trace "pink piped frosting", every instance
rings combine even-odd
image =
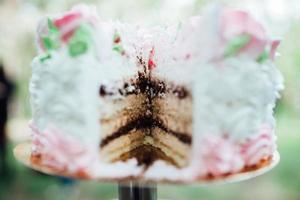
[[[66,171],[73,173],[81,172],[88,172],[88,163],[94,163],[92,162],[97,156],[94,151],[85,146],[78,140],[66,134],[64,134],[59,130],[53,126],[48,126],[44,132],[40,132],[32,121],[29,126],[32,134],[32,142],[33,144],[32,155],[35,156],[41,155],[42,157],[41,161],[43,165],[49,167],[53,168],[57,170]]]
[[[244,162],[242,156],[240,155],[238,145],[232,142],[229,138],[213,134],[208,134],[203,137],[201,143],[200,150],[200,155],[203,166],[203,171],[200,173],[204,175],[210,174],[216,176],[223,175],[229,173],[235,173],[240,171],[244,166]]]
[[[274,129],[267,125],[263,125],[260,130],[258,134],[249,138],[243,143],[235,143],[232,139],[227,136],[223,135],[222,136],[215,134],[206,134],[201,137],[201,142],[198,153],[200,157],[201,163],[201,171],[195,172],[203,176],[210,175],[214,176],[218,176],[230,173],[231,174],[236,173],[242,171],[245,167],[249,166],[250,167],[258,164],[265,159],[269,159],[274,153],[276,149],[276,137],[274,133]]]
[[[241,148],[241,153],[247,166],[251,166],[256,164],[260,162],[263,159],[267,158],[273,154],[276,148],[276,144],[275,142],[276,138],[274,132],[274,130],[270,127],[266,125],[264,125],[261,129],[259,134],[256,135],[250,138]]]

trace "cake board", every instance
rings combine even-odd
[[[31,145],[28,141],[28,143],[22,143],[16,146],[14,150],[14,155],[17,160],[26,166],[37,171],[50,175],[60,176],[65,177],[76,179],[85,180],[90,180],[102,182],[112,182],[119,181],[119,200],[157,200],[157,190],[156,183],[152,182],[147,182],[142,180],[138,180],[118,179],[120,180],[113,179],[109,180],[105,179],[97,179],[85,177],[80,174],[75,174],[64,172],[60,172],[55,169],[44,166],[37,164],[31,163]],[[257,169],[239,173],[230,175],[224,177],[209,179],[201,179],[194,183],[190,183],[188,184],[196,187],[216,185],[232,183],[247,180],[263,174],[267,172],[273,168],[278,164],[280,160],[280,154],[276,151],[269,162]],[[182,184],[183,183],[163,181],[158,183]]]

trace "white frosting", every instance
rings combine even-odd
[[[280,74],[274,66],[268,62],[262,65],[245,57],[238,58],[230,58],[219,64],[210,63],[204,64],[194,73],[200,81],[195,82],[193,94],[194,96],[194,134],[208,133],[213,134],[227,134],[237,139],[244,139],[248,136],[257,132],[262,124],[266,123],[274,126],[273,109],[275,105],[275,101],[279,96],[278,92],[282,87],[282,78]]]
[[[98,69],[102,72],[98,76],[98,78],[102,84],[108,85],[112,85],[112,87],[117,87],[123,84],[124,80],[131,78],[137,75],[138,70],[143,68],[137,67],[137,61],[136,57],[140,48],[137,45],[137,41],[140,40],[138,36],[139,27],[132,25],[128,25],[122,24],[118,22],[114,23],[101,23],[100,24],[95,31],[97,32],[97,36],[96,44],[99,48],[98,49],[98,54],[99,58]],[[122,56],[119,52],[113,51],[113,37],[116,32],[121,36],[121,44],[125,51],[127,56]]]
[[[99,162],[93,163],[92,170],[90,171],[90,175],[95,178],[111,179],[112,178],[121,179],[119,178],[135,177],[139,176],[143,173],[143,169],[144,170],[142,166],[138,166],[137,160],[135,159],[130,159],[124,162],[120,161],[119,161],[115,163],[107,163]]]
[[[147,170],[143,176],[147,179],[154,180],[152,181],[166,180],[175,181],[173,182],[180,181],[191,181],[195,176],[195,174],[192,175],[190,172],[193,171],[189,168],[187,168],[179,169],[171,165],[170,165],[164,161],[158,160]]]
[[[89,53],[80,57],[72,58],[68,55],[68,51],[66,49],[62,49],[56,52],[52,52],[51,59],[41,62],[39,57],[35,58],[32,64],[32,75],[30,85],[31,102],[34,122],[41,131],[44,131],[47,126],[52,124],[67,134],[69,134],[84,142],[91,142],[95,145],[99,143],[100,133],[98,122],[99,117],[98,86],[98,78],[97,74],[99,74],[97,66],[98,64],[92,53]]]

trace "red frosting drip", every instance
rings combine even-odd
[[[156,66],[156,64],[153,59],[154,58],[155,50],[154,52],[154,47],[153,47],[150,52],[148,63],[148,69],[150,70],[155,68]]]

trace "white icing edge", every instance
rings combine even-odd
[[[98,121],[99,117],[98,86],[98,72],[97,63],[93,54],[89,53],[75,58],[71,58],[66,49],[62,49],[51,53],[51,58],[43,62],[40,61],[40,57],[36,57],[32,63],[32,75],[30,83],[31,104],[32,108],[34,122],[40,131],[44,131],[48,125],[52,124],[62,131],[75,137],[83,142],[92,143],[96,147],[99,142],[100,132]]]

